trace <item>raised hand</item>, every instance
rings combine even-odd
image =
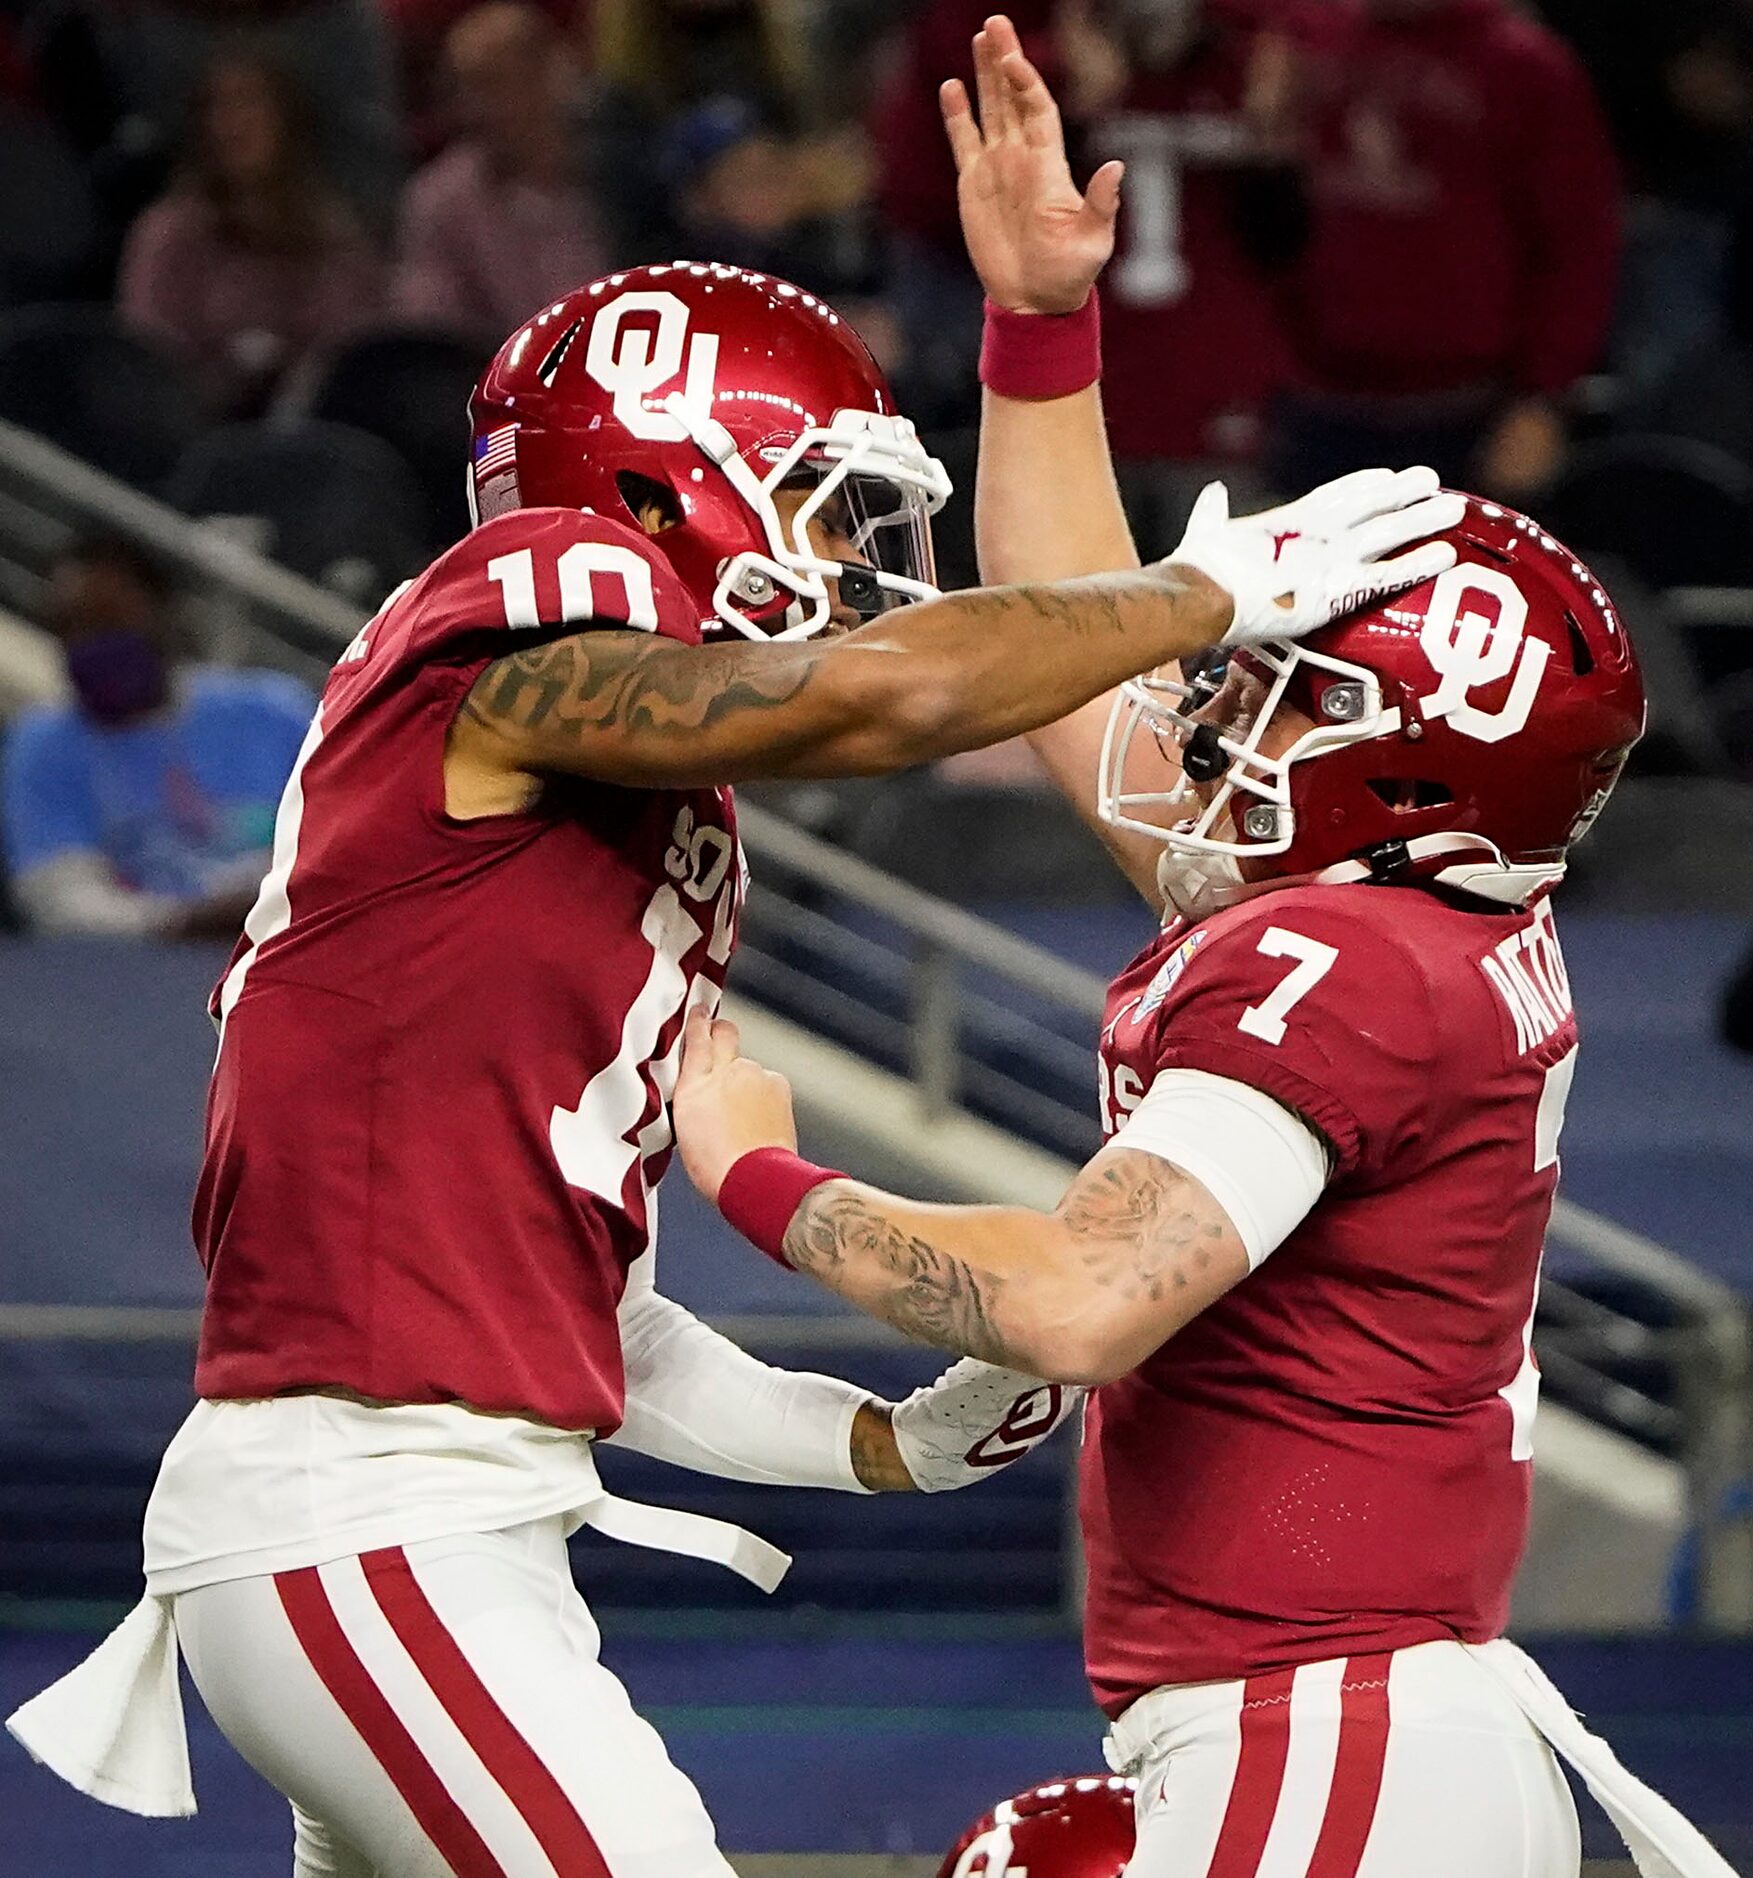
[[[1084,193],[1077,189],[1067,164],[1062,123],[1050,91],[1021,48],[1014,26],[1005,16],[995,14],[973,40],[979,121],[962,82],[952,79],[941,88],[940,102],[957,169],[960,216],[969,256],[991,301],[1013,311],[1068,314],[1081,306],[1113,250],[1123,168],[1117,161],[1102,165]]]

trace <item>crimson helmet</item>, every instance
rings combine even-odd
[[[935,597],[929,519],[951,492],[948,477],[895,408],[885,379],[853,329],[821,300],[786,282],[731,266],[680,262],[630,269],[590,282],[534,316],[503,344],[473,393],[469,501],[476,522],[519,507],[560,506],[633,521],[656,484],[678,520],[653,540],[708,617],[748,636],[791,638],[818,632],[830,619],[832,578],[842,599],[867,615],[906,600]],[[812,546],[808,524],[820,514],[850,544],[858,560],[825,560]],[[773,500],[782,483],[811,489],[788,524]]]
[[[1119,1878],[1134,1851],[1136,1781],[1105,1775],[1066,1779],[1040,1786],[1006,1801],[971,1825],[944,1860],[936,1878],[1057,1878]]]
[[[1325,879],[1419,877],[1518,906],[1563,876],[1566,852],[1598,816],[1645,724],[1645,697],[1636,657],[1612,602],[1589,568],[1527,516],[1471,497],[1461,523],[1444,537],[1458,548],[1458,565],[1426,583],[1321,629],[1299,643],[1271,642],[1235,656],[1264,694],[1250,723],[1224,727],[1195,716],[1202,688],[1153,674],[1123,686],[1111,713],[1101,772],[1101,815],[1113,825],[1160,839],[1168,849],[1158,876],[1171,905],[1196,917],[1236,897],[1245,879],[1322,874]],[[1127,790],[1127,759],[1140,729],[1179,744],[1185,775],[1168,791]],[[1260,747],[1281,703],[1302,714],[1311,726],[1276,755]],[[1192,782],[1217,785],[1202,805]]]

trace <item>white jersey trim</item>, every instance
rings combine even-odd
[[[1172,1067],[1160,1072],[1108,1145],[1148,1153],[1171,1163],[1204,1186],[1228,1217],[1246,1251],[1250,1269],[1257,1269],[1303,1220],[1321,1196],[1329,1174],[1328,1148],[1319,1134],[1279,1102],[1248,1085],[1202,1071]]]
[[[248,944],[224,978],[218,1000],[218,1022],[222,1038],[225,1021],[241,996],[249,969],[264,943],[288,929],[292,916],[289,894],[290,877],[297,861],[304,806],[303,777],[307,763],[324,737],[323,710],[320,702],[305,736],[277,808],[271,860],[257,898],[243,925]]]

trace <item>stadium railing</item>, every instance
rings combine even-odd
[[[1007,1167],[1041,1191],[1097,1146],[1092,1046],[1106,989],[1099,976],[975,914],[917,890],[751,802],[739,819],[756,866],[734,983],[792,1035],[809,1035],[874,1066],[907,1091],[886,1143],[894,1155],[920,1154],[958,1118],[977,1130],[979,1166],[932,1168],[941,1185],[972,1195],[1002,1188]],[[1753,1326],[1745,1301],[1672,1250],[1560,1198],[1554,1213],[1534,1342],[1549,1393],[1615,1437],[1680,1469],[1687,1535],[1672,1606],[1676,1618],[1708,1627],[1753,1632],[1753,1520],[1745,1485],[1753,1476]],[[0,421],[0,600],[28,610],[43,564],[75,529],[101,527],[138,539],[202,591],[227,641],[255,656],[316,678],[358,629],[364,616],[349,603],[13,426]],[[189,1312],[0,1304],[0,1338],[189,1339]],[[833,1318],[725,1324],[726,1332],[760,1344],[780,1337],[792,1349],[843,1347],[876,1336],[878,1327]],[[1710,593],[1680,595],[1716,620],[1753,612],[1753,597]]]

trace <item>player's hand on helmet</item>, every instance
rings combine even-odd
[[[1097,171],[1085,193],[1078,190],[1069,171],[1058,107],[1039,73],[1023,53],[1013,24],[996,15],[974,39],[978,120],[961,81],[951,80],[941,88],[940,101],[958,173],[958,195],[963,232],[970,258],[986,292],[996,304],[1015,311],[1056,314],[1079,309],[1113,250],[1123,165],[1110,161]]]
[[[688,1018],[672,1110],[678,1151],[691,1181],[705,1199],[715,1203],[724,1177],[742,1155],[760,1148],[779,1147],[796,1151],[796,1134],[790,1085],[784,1077],[741,1055],[738,1027],[697,1007]]]
[[[1221,482],[1207,485],[1193,508],[1183,540],[1167,563],[1199,570],[1232,596],[1235,616],[1221,643],[1228,649],[1267,640],[1298,637],[1382,597],[1436,577],[1458,560],[1454,545],[1431,538],[1459,525],[1466,508],[1462,495],[1443,492],[1434,469],[1364,470],[1332,481],[1292,503],[1251,516],[1231,517],[1227,490]]]

